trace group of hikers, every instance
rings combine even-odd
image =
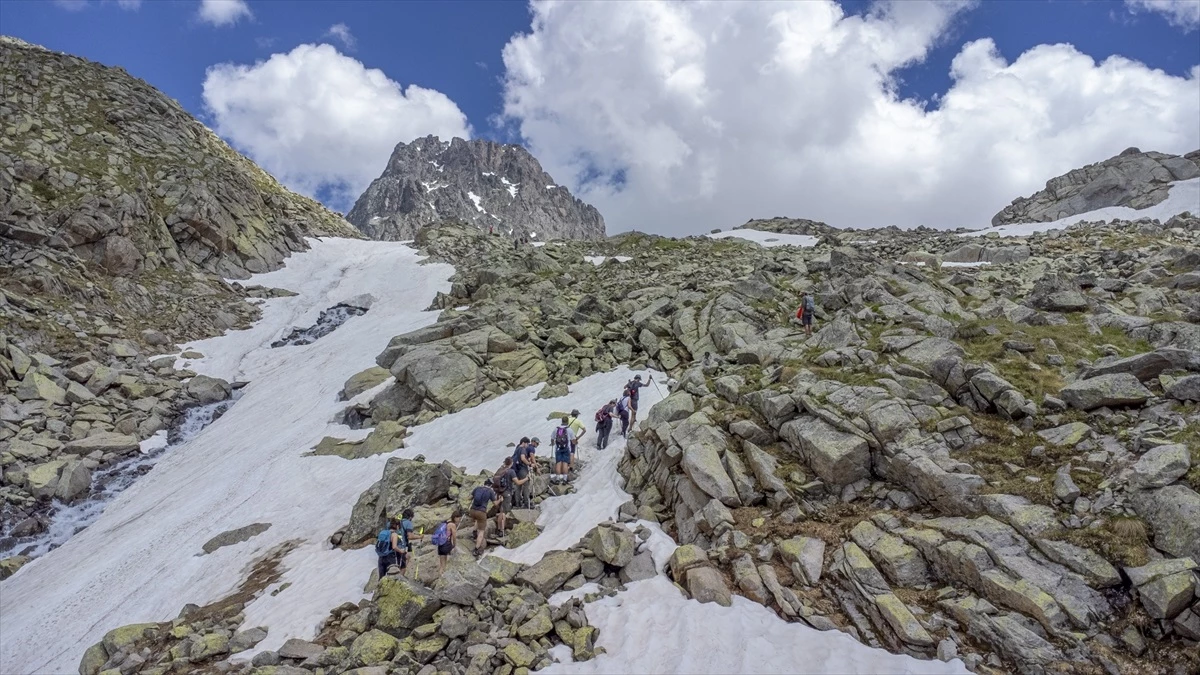
[[[495,504],[495,522],[498,541],[504,542],[508,515],[514,509],[532,509],[531,481],[542,470],[536,458],[541,442],[538,437],[522,437],[512,453],[486,482],[472,490],[470,507],[466,515],[460,507],[455,507],[450,517],[438,523],[431,535],[431,543],[437,547],[439,577],[457,544],[458,525],[465,515],[470,516],[475,530],[474,556],[479,557],[485,551],[489,509]],[[414,542],[424,539],[424,532],[414,532],[414,510],[406,507],[400,516],[393,516],[379,533],[376,542],[379,577],[383,578],[391,566],[396,565],[402,575],[407,575],[409,555],[412,551]],[[575,469],[579,444],[587,432],[577,408],[562,416],[551,434],[551,447],[553,454],[549,479],[551,484],[568,484]],[[622,420],[621,436],[625,437],[636,422],[640,389],[653,382],[653,376],[643,383],[641,375],[636,375],[625,385],[620,398],[611,400],[600,408],[595,415],[597,437],[596,448],[601,451],[606,448],[615,418]]]

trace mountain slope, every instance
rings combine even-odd
[[[1200,150],[1181,156],[1157,152],[1145,152],[1131,147],[1112,158],[1071,171],[1048,181],[1044,189],[1028,197],[1017,198],[993,217],[991,222],[993,226],[1017,223],[1047,222],[1107,207],[1123,206],[1140,209],[1158,204],[1167,198],[1169,183],[1200,177]]]
[[[604,221],[598,210],[575,197],[543,170],[537,160],[522,147],[477,139],[468,141],[456,137],[448,142],[431,136],[397,145],[383,174],[370,185],[347,216],[348,220],[372,238],[386,240],[412,240],[417,230],[428,224],[450,220],[470,223],[482,229],[495,229],[503,234],[548,239],[593,239],[605,237]]]
[[[167,96],[118,68],[112,68],[5,37],[0,39],[0,79],[5,83],[0,118],[5,120],[0,149],[0,236],[37,246],[65,249],[115,275],[131,276],[167,265],[239,278],[278,267],[290,252],[305,249],[304,237],[321,235],[358,236],[346,222],[314,201],[291,192],[229,146]]]

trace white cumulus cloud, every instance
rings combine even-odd
[[[1013,198],[1040,189],[1048,178],[1132,147],[1182,153],[1200,147],[1200,67],[1179,78],[1117,56],[1099,63],[1068,45],[1040,45],[1007,63],[989,38],[965,44],[952,62],[950,88],[932,103],[903,99],[897,93],[897,72],[922,60],[967,5],[910,1],[878,4],[865,16],[847,15],[831,0],[758,3],[693,3],[647,0],[634,3],[537,2],[530,32],[515,36],[504,49],[505,79],[504,114],[550,173],[600,209],[613,232],[632,228],[674,234],[692,234],[775,215],[815,218],[840,226],[982,226]]]
[[[344,23],[338,23],[331,26],[325,34],[325,36],[334,38],[341,42],[344,47],[348,50],[353,50],[356,45],[356,40],[348,26]]]
[[[232,25],[243,18],[249,18],[253,16],[250,9],[245,0],[201,0],[197,15],[201,20],[214,26],[220,27]]]
[[[1171,25],[1182,28],[1186,32],[1200,28],[1200,0],[1125,0],[1126,7],[1133,12],[1152,12],[1162,14]]]
[[[395,144],[431,134],[447,139],[455,136],[469,138],[471,131],[465,115],[451,99],[437,91],[413,85],[404,88],[377,69],[370,69],[327,44],[304,44],[251,65],[219,64],[208,68],[203,87],[203,99],[217,131],[287,185],[309,195],[321,194],[332,207],[346,210],[385,166]]]

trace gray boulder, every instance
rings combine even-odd
[[[1173,382],[1166,388],[1165,393],[1167,397],[1181,401],[1200,401],[1200,374],[1183,376]]]
[[[1149,524],[1154,532],[1154,547],[1172,555],[1200,560],[1200,494],[1181,484],[1176,484],[1152,490],[1134,491],[1130,494],[1132,503],[1139,516]]]
[[[589,547],[600,561],[618,567],[624,567],[630,564],[634,557],[636,548],[636,542],[632,533],[628,529],[618,526],[610,527],[602,525],[593,529],[586,538]]]
[[[582,557],[578,552],[570,551],[551,551],[544,556],[542,560],[518,574],[516,578],[516,582],[530,587],[542,595],[549,596],[560,588],[565,581],[579,573]]]
[[[207,541],[202,547],[205,554],[211,553],[221,548],[243,542],[264,532],[271,527],[271,523],[254,523],[249,525],[224,532]]]
[[[672,433],[672,439],[683,449],[682,466],[684,471],[700,489],[710,496],[718,499],[727,506],[734,507],[741,506],[741,501],[733,482],[722,464],[721,455],[726,451],[728,439],[723,431],[712,425],[710,420],[701,413],[696,413],[683,422]]]
[[[440,600],[459,605],[470,606],[474,604],[483,588],[488,582],[490,576],[489,572],[469,557],[463,556],[452,558],[434,585],[434,590]]]
[[[870,476],[870,456],[868,443],[859,436],[843,432],[819,418],[804,416],[783,425],[780,430],[782,436],[813,471],[829,484],[837,486],[847,485]]]
[[[1183,444],[1172,444],[1155,447],[1143,454],[1132,467],[1131,486],[1137,488],[1157,488],[1169,485],[1187,473],[1190,467],[1190,450]]]
[[[1060,392],[1059,397],[1072,407],[1086,411],[1101,407],[1140,405],[1153,395],[1132,373],[1116,373],[1077,381],[1066,386]]]
[[[202,405],[219,402],[229,397],[232,390],[230,384],[224,380],[203,375],[196,375],[189,380],[185,386],[185,390],[189,396]]]
[[[345,543],[352,544],[374,535],[378,530],[386,514],[396,513],[407,507],[433,503],[447,496],[453,480],[453,469],[449,464],[434,465],[398,457],[389,458],[385,466],[382,479],[362,494],[352,510],[351,517],[344,536]]]

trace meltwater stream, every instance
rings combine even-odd
[[[241,390],[234,390],[232,398],[210,404],[188,408],[169,429],[165,445],[145,453],[138,453],[108,467],[98,470],[93,474],[91,490],[88,496],[70,504],[55,499],[52,504],[47,528],[41,533],[25,537],[0,537],[0,558],[15,555],[22,555],[34,558],[41,556],[64,544],[73,536],[87,527],[98,518],[113,499],[151,469],[164,454],[195,437],[198,433],[225,413],[241,395]]]

